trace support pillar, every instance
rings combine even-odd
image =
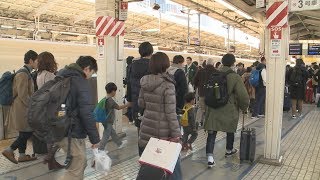
[[[289,27],[285,27],[287,28],[282,28],[279,51],[280,55],[277,57],[275,52],[270,49],[275,48],[274,40],[272,43],[271,36],[271,30],[266,28],[265,39],[265,51],[267,66],[267,76],[266,99],[266,107],[265,130],[265,138],[264,157],[261,161],[268,164],[281,165],[282,161],[281,151],[281,132],[282,128],[283,108],[283,104],[285,80],[285,68],[287,55],[288,51],[289,36]],[[270,0],[269,5],[272,1]],[[288,19],[285,20],[288,21]]]
[[[98,92],[98,99],[101,99],[106,96],[105,85],[110,82],[114,82],[118,87],[117,94],[115,99],[118,104],[122,104],[123,102],[124,91],[123,88],[123,62],[124,38],[119,36],[116,37],[104,36],[104,50],[105,54],[103,58],[97,60],[98,62],[97,86]],[[118,4],[116,0],[96,0],[95,2],[96,18],[100,16],[107,16],[118,17]],[[116,119],[114,127],[118,134],[122,132],[122,111],[116,111]],[[99,127],[99,132],[101,136],[103,131],[103,127]]]

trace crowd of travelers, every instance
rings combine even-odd
[[[171,61],[165,53],[160,52],[154,53],[152,45],[148,42],[142,42],[139,47],[140,58],[128,57],[124,82],[126,89],[126,104],[119,105],[114,98],[117,91],[117,85],[112,82],[107,82],[105,88],[106,94],[105,105],[108,121],[102,124],[104,128],[103,135],[100,139],[93,112],[95,106],[92,91],[88,79],[99,70],[96,61],[92,56],[81,56],[75,62],[58,71],[58,67],[54,57],[50,52],[43,52],[39,54],[31,50],[26,53],[24,59],[24,66],[14,75],[12,87],[13,99],[6,121],[7,127],[19,131],[17,139],[1,153],[9,160],[16,164],[37,159],[37,157],[26,154],[27,141],[36,133],[27,117],[32,108],[29,104],[34,94],[42,94],[41,89],[45,88],[58,77],[70,78],[70,90],[65,104],[61,105],[62,110],[67,104],[67,114],[71,113],[73,120],[69,128],[69,133],[64,134],[64,138],[57,142],[51,138],[45,138],[47,152],[43,162],[48,164],[49,171],[66,168],[65,174],[59,179],[83,179],[87,164],[85,140],[87,136],[93,147],[103,151],[107,151],[105,147],[110,136],[119,148],[123,148],[127,142],[119,137],[113,128],[113,124],[116,120],[115,111],[128,108],[126,115],[131,123],[137,127],[138,138],[137,152],[142,155],[151,137],[181,143],[183,151],[193,150],[192,145],[198,136],[198,132],[201,127],[207,132],[206,153],[208,160],[208,167],[212,168],[216,164],[213,156],[216,137],[218,131],[227,133],[225,158],[236,154],[239,150],[234,147],[235,133],[237,129],[240,111],[252,113],[251,118],[260,118],[265,116],[265,106],[267,78],[266,72],[266,59],[263,57],[248,68],[242,63],[236,64],[236,57],[232,54],[226,54],[222,57],[221,62],[216,62],[210,58],[206,60],[200,65],[189,57],[185,60],[183,56],[177,54]],[[305,65],[302,59],[297,59],[294,67],[287,66],[286,73],[286,84],[290,93],[292,108],[292,119],[302,115],[302,102],[314,103],[316,99],[320,77],[319,66],[314,63],[309,67]],[[66,152],[70,151],[73,160],[68,164],[62,165],[55,160],[55,152],[61,148]],[[182,174],[179,157],[171,179],[182,180]],[[18,148],[19,156],[17,160],[14,153]],[[214,91],[215,97],[207,93]],[[50,133],[46,133],[46,137],[50,137]]]

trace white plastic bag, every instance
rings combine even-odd
[[[102,174],[107,175],[111,168],[112,161],[108,155],[107,155],[105,151],[98,150],[97,148],[92,150],[94,151],[93,152],[95,164],[95,170],[101,173]]]

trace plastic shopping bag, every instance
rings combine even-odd
[[[97,149],[93,149],[93,152],[95,164],[95,170],[101,173],[102,174],[107,175],[111,168],[112,161],[108,155],[107,155],[105,151],[102,151]]]

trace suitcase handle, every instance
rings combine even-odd
[[[246,129],[245,128],[244,125],[245,115],[245,111],[242,111],[242,117],[243,115],[242,122],[243,120],[242,125],[242,130]]]

